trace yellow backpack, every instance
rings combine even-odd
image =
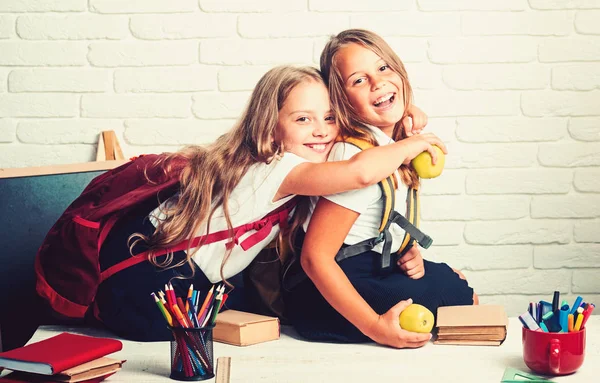
[[[345,259],[358,255],[371,250],[380,243],[384,243],[378,268],[381,273],[388,273],[393,271],[397,260],[403,256],[416,242],[423,248],[429,248],[433,242],[431,238],[418,229],[419,221],[419,202],[417,189],[409,188],[407,194],[407,210],[406,217],[394,210],[396,181],[394,174],[379,182],[384,202],[382,219],[379,229],[379,235],[352,245],[342,247],[337,253],[335,258],[338,263]],[[284,271],[282,284],[285,290],[290,291],[307,277],[300,265],[298,254],[290,260]],[[406,232],[401,245],[393,260],[391,253],[392,237],[389,229],[392,223],[399,225]],[[367,141],[356,138],[347,138],[342,141],[351,144],[362,150],[375,146]]]
[[[380,268],[384,271],[391,269],[397,260],[409,250],[416,241],[422,248],[429,248],[433,242],[431,238],[418,229],[419,223],[419,202],[417,189],[409,188],[407,194],[407,208],[406,217],[394,210],[396,194],[395,191],[397,182],[393,174],[379,182],[382,193],[384,203],[383,208],[382,220],[380,225],[378,237],[371,238],[349,246],[343,247],[336,256],[336,261],[340,262],[345,259],[371,250],[377,245],[382,242],[384,243],[382,252]],[[396,224],[406,231],[401,245],[396,255],[396,259],[392,260],[390,252],[392,242],[392,238],[389,229],[392,223]],[[351,144],[363,150],[373,147],[374,145],[367,141],[356,138],[345,138],[344,142]]]

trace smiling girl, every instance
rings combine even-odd
[[[438,307],[449,305],[466,305],[477,303],[477,297],[462,276],[447,265],[424,261],[419,249],[412,240],[400,251],[406,236],[405,230],[393,223],[390,227],[391,245],[386,241],[365,242],[378,238],[383,215],[384,197],[378,184],[360,189],[321,197],[314,210],[305,236],[300,259],[301,266],[309,277],[290,292],[286,304],[289,317],[300,334],[314,340],[353,342],[373,340],[382,344],[400,348],[422,346],[430,339],[430,335],[408,332],[400,327],[398,319],[400,312],[413,302],[426,306],[435,314]],[[417,190],[420,181],[413,168],[409,166],[410,160],[421,151],[428,150],[436,161],[431,145],[437,145],[446,152],[444,144],[432,134],[422,134],[421,138],[427,140],[426,147],[416,144],[413,137],[407,138],[401,122],[410,107],[412,92],[406,71],[401,61],[384,40],[372,32],[361,30],[347,30],[331,38],[321,54],[321,70],[328,83],[333,106],[338,115],[342,136],[367,141],[379,148],[405,143],[408,155],[395,172],[395,215],[406,215],[408,190]],[[365,152],[346,141],[335,144],[329,158],[334,161],[344,160]],[[397,263],[383,271],[381,260],[391,253]],[[350,252],[345,249],[354,244],[362,250]],[[337,254],[351,254],[343,257],[336,261]],[[391,246],[386,256],[385,248]]]
[[[282,66],[268,71],[259,81],[251,95],[248,105],[236,126],[207,148],[194,146],[169,154],[143,156],[95,179],[52,228],[41,247],[36,260],[36,271],[47,278],[41,283],[38,279],[37,299],[41,305],[49,305],[61,318],[94,318],[123,338],[138,340],[166,340],[172,337],[149,294],[164,288],[165,283],[172,282],[178,296],[185,295],[191,282],[195,289],[206,292],[212,284],[232,278],[240,273],[264,246],[280,235],[280,223],[288,224],[287,204],[295,195],[314,196],[356,189],[374,184],[388,175],[411,155],[403,143],[365,151],[340,162],[325,162],[339,132],[331,107],[327,89],[317,69]],[[127,187],[135,181],[140,183],[139,188],[114,200],[106,200],[107,206],[115,202],[128,204],[97,224],[106,227],[105,222],[113,222],[103,242],[91,239],[96,224],[79,217],[70,220],[69,209],[89,202],[89,190],[100,190],[99,198],[110,199],[112,188]],[[22,316],[1,317],[4,346],[8,349],[24,345],[42,319],[42,308],[27,299]],[[97,290],[81,288],[82,275],[96,269],[84,256],[90,249],[81,246],[91,247],[92,253],[99,251],[100,283]],[[173,246],[190,243],[193,238],[223,231],[227,234],[224,239],[174,251]],[[159,189],[161,202],[156,191],[141,200],[138,191],[156,188],[157,182],[151,175],[168,179],[172,187]],[[306,218],[298,207],[289,226],[294,228]],[[114,273],[115,266],[134,258],[143,261]],[[430,145],[426,139],[416,136],[412,139],[420,152]],[[234,290],[228,301],[229,308],[239,305],[242,297]],[[75,316],[64,307],[76,305],[85,311]],[[130,178],[110,183],[111,177],[128,173]],[[66,237],[72,231],[87,233],[83,236]],[[65,296],[72,296],[82,301],[60,301]],[[56,283],[49,276],[61,276]]]

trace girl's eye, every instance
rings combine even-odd
[[[300,117],[295,121],[300,122],[308,122],[309,120],[309,118],[307,117]]]
[[[357,85],[362,83],[364,80],[363,78],[360,78],[356,79],[353,83],[353,85]]]
[[[382,66],[378,69],[382,72],[390,68],[389,67],[388,65],[384,65]]]
[[[333,116],[327,116],[325,119],[325,121],[332,122],[332,123],[335,122],[335,117]]]

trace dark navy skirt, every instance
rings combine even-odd
[[[164,289],[165,284],[171,282],[177,296],[186,297],[190,283],[194,283],[194,289],[201,291],[201,302],[212,285],[201,270],[196,265],[193,277],[191,267],[187,263],[176,268],[159,268],[148,262],[143,262],[115,274],[101,284],[96,296],[96,301],[99,311],[99,318],[104,325],[120,337],[138,341],[162,341],[171,339],[171,333],[164,318],[150,294]],[[131,257],[128,245],[128,237],[136,232],[151,236],[155,229],[146,216],[157,206],[147,205],[118,221],[103,244],[100,254],[101,271],[121,261]],[[236,287],[230,294],[225,307],[244,310],[243,279],[240,274],[227,280]],[[185,252],[179,251],[174,254],[174,263],[185,259]],[[134,255],[146,250],[143,245],[137,245],[133,250]]]
[[[371,251],[340,261],[340,266],[356,290],[378,314],[383,314],[400,301],[412,298],[414,303],[421,304],[436,314],[438,307],[457,305],[473,305],[473,289],[452,270],[447,264],[424,261],[425,274],[422,278],[414,280],[405,275],[400,269],[387,275],[381,275],[375,267],[374,257],[379,258],[381,254]],[[366,336],[340,314],[325,300],[309,278],[306,279],[286,294],[285,299],[287,314],[298,333],[307,339],[321,341],[349,342],[353,343],[371,341]]]

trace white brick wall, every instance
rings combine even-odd
[[[415,101],[430,117],[429,129],[447,142],[450,152],[442,178],[422,181],[422,227],[436,241],[426,256],[464,270],[483,302],[504,304],[512,316],[522,311],[528,301],[548,297],[557,288],[570,299],[581,293],[589,300],[600,300],[600,59],[600,0],[399,0],[388,2],[349,0],[1,0],[0,5],[0,167],[19,167],[93,160],[99,131],[111,129],[117,132],[126,156],[175,149],[186,144],[208,144],[234,124],[258,78],[272,66],[285,63],[316,65],[328,35],[349,27],[371,29],[383,35],[406,63],[415,94]]]

